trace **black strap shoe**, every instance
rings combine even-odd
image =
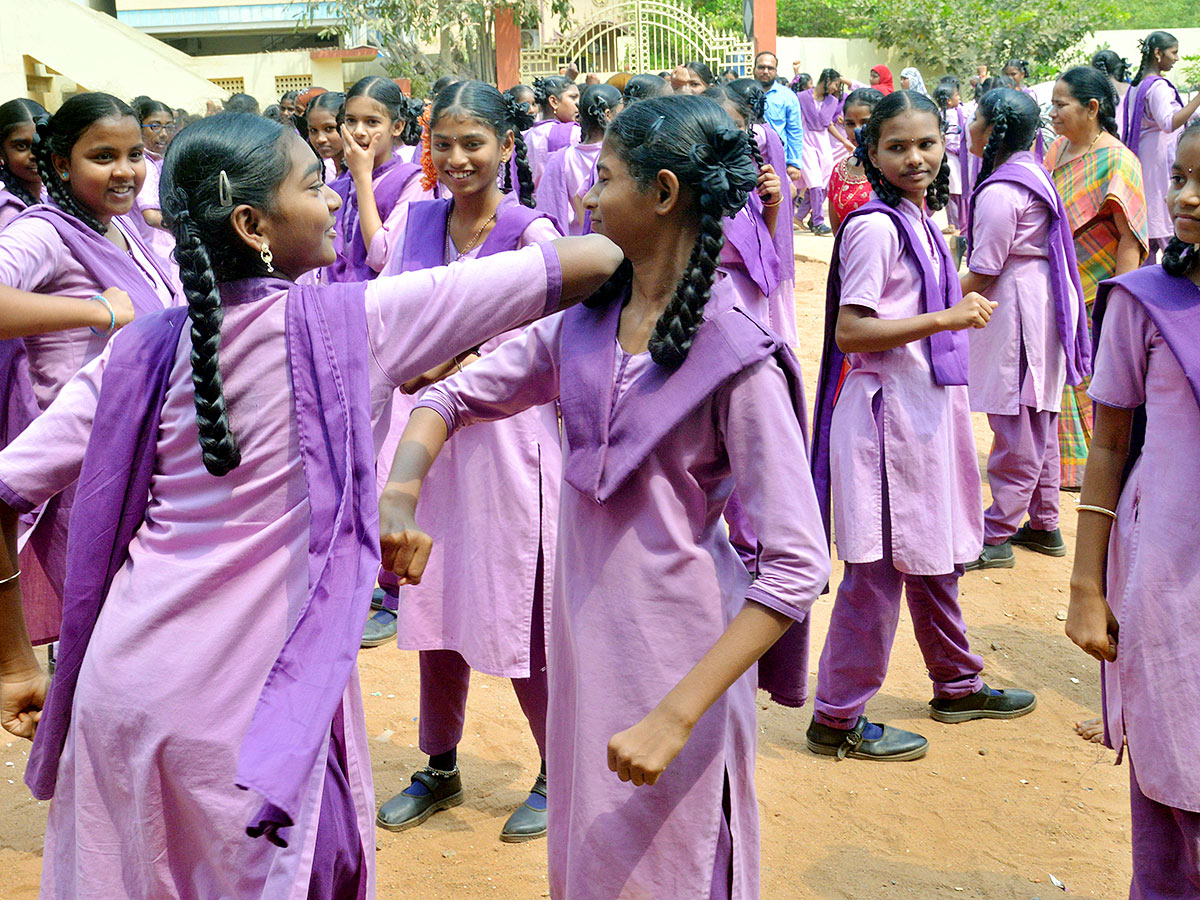
[[[1033,692],[1017,689],[991,690],[985,683],[981,690],[961,698],[951,699],[936,698],[930,701],[930,717],[942,723],[954,724],[977,719],[1008,719],[1017,718],[1031,713],[1037,707],[1037,700]]]
[[[435,812],[462,804],[464,795],[459,771],[457,767],[451,772],[443,772],[427,767],[412,775],[411,782],[423,785],[429,792],[419,796],[401,792],[383,804],[378,812],[376,822],[379,827],[395,832],[403,831],[421,824]]]
[[[1036,529],[1027,523],[1020,527],[1010,540],[1012,544],[1052,557],[1061,557],[1066,555],[1067,549],[1060,530],[1056,528],[1049,531]]]
[[[547,834],[547,810],[533,807],[526,801],[512,813],[506,822],[500,835],[500,840],[509,843],[519,843],[543,837]],[[539,794],[543,799],[547,797],[545,774],[539,774],[531,790],[531,794]]]
[[[865,716],[860,716],[854,728],[849,730],[833,728],[817,722],[815,718],[811,721],[806,734],[806,743],[809,750],[820,755],[835,756],[839,759],[850,758],[883,761],[903,761],[919,759],[927,753],[928,741],[921,735],[881,724],[882,734],[878,739],[864,739],[864,732],[870,724]]]

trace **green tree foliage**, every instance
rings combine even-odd
[[[1148,0],[1148,2],[1135,3],[1131,5],[1129,21],[1123,26],[1132,29],[1143,29],[1148,32],[1152,30],[1191,27],[1200,27],[1200,4],[1193,0]]]
[[[980,64],[986,64],[996,71],[1008,58],[1021,58],[1053,68],[1089,34],[1101,28],[1120,27],[1126,15],[1123,5],[1114,0],[907,0],[902,4],[872,0],[846,0],[866,25],[866,34],[881,46],[899,48],[917,66],[935,72],[970,73]]]
[[[333,7],[340,24],[334,31],[364,39],[379,47],[384,67],[392,77],[408,77],[413,81],[414,93],[421,95],[430,83],[442,74],[453,73],[494,82],[496,78],[494,36],[495,12],[502,7],[512,7],[518,23],[535,24],[541,11],[537,0],[412,0],[335,0],[331,3],[314,0],[303,0],[310,22],[321,8]],[[566,18],[570,13],[570,0],[552,0],[551,11],[560,18],[561,27],[566,28]],[[435,56],[422,52],[422,45],[435,44],[440,48]]]

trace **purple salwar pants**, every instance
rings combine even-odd
[[[1048,531],[1056,529],[1059,523],[1059,494],[1060,476],[1057,413],[1037,410],[1023,404],[1018,415],[987,415],[994,438],[987,468],[993,502],[985,512],[984,543],[990,545],[1002,544],[1014,535],[1027,511],[1033,528]]]
[[[824,207],[826,192],[825,188],[809,187],[798,201],[795,214],[796,220],[803,223],[805,216],[811,214],[812,223],[815,228],[824,224],[825,220],[824,213]]]
[[[1130,779],[1133,873],[1129,896],[1130,900],[1200,900],[1200,813],[1168,806],[1147,798],[1141,791],[1132,758],[1129,759]]]
[[[420,693],[419,724],[419,747],[425,755],[433,756],[453,750],[462,739],[471,668],[459,653],[449,650],[419,651]],[[543,568],[539,560],[531,627],[530,676],[526,678],[513,678],[512,683],[519,703],[530,725],[541,759],[546,759],[546,723],[548,699],[543,608]]]

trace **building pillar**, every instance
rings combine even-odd
[[[507,7],[496,8],[494,30],[495,42],[497,85],[501,92],[520,83],[520,61],[521,35],[512,9]]]
[[[753,30],[754,44],[756,53],[767,51],[776,54],[777,30],[777,15],[776,0],[753,0]]]

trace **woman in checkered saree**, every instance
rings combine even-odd
[[[1081,66],[1067,70],[1055,84],[1050,111],[1051,123],[1059,136],[1047,150],[1044,161],[1064,202],[1074,235],[1079,269],[1089,316],[1099,282],[1138,267],[1148,252],[1147,217],[1141,165],[1137,157],[1118,140],[1115,113],[1117,98],[1110,79],[1093,69]],[[1087,394],[1088,378],[1081,385],[1065,387],[1059,422],[1061,489],[1078,491],[1082,481],[1092,429],[1092,408]]]

